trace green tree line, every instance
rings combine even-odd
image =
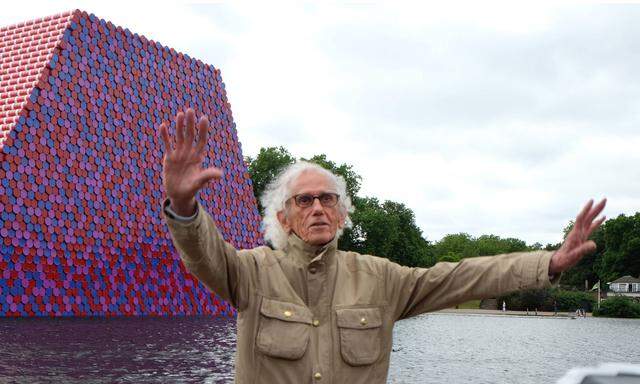
[[[333,162],[324,154],[319,154],[307,159],[300,159],[316,163],[346,179],[348,193],[355,207],[352,217],[353,227],[345,231],[339,242],[339,247],[344,250],[385,257],[402,265],[428,267],[440,261],[456,262],[464,258],[532,250],[556,250],[561,244],[548,244],[544,247],[539,243],[528,245],[525,241],[515,238],[503,238],[490,234],[474,237],[466,233],[448,234],[438,241],[428,241],[416,224],[414,212],[403,203],[391,201],[381,201],[375,197],[358,195],[363,178],[355,172],[352,165]],[[592,236],[597,245],[597,251],[585,257],[573,268],[564,273],[561,284],[583,290],[587,280],[589,288],[599,280],[606,289],[605,283],[625,275],[640,276],[640,212],[632,216],[621,215],[605,222]],[[284,167],[295,162],[296,158],[284,147],[262,147],[256,157],[245,157],[261,215],[263,212],[258,199],[268,184]],[[565,229],[565,236],[574,224],[570,222]],[[565,301],[555,297],[556,302]],[[546,296],[543,300],[551,301]]]

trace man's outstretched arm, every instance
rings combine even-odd
[[[210,128],[208,119],[203,115],[196,124],[195,112],[190,108],[185,113],[179,112],[175,117],[176,127],[175,137],[170,136],[166,122],[160,125],[159,132],[165,148],[162,177],[167,199],[163,205],[164,214],[174,243],[186,268],[211,290],[240,310],[244,307],[249,294],[251,282],[252,259],[246,251],[238,251],[223,239],[210,215],[197,202],[195,197],[199,190],[206,186],[210,181],[220,179],[223,171],[215,167],[205,168],[201,167],[206,156],[205,149]],[[171,216],[171,211],[180,216],[187,217],[195,217],[191,220],[178,220]]]
[[[561,273],[577,263],[583,256],[595,250],[595,243],[588,238],[593,231],[601,225],[605,218],[594,221],[604,208],[607,200],[603,200],[595,206],[591,200],[577,216],[574,227],[559,250],[554,253],[545,251],[523,252],[494,256],[466,258],[457,263],[438,263],[430,268],[413,268],[403,267],[389,262],[387,281],[391,284],[388,301],[393,306],[397,320],[422,313],[450,307],[468,300],[493,297],[513,291],[524,289],[543,288],[557,282]]]

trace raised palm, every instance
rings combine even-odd
[[[604,199],[594,206],[593,200],[590,200],[576,218],[573,228],[566,237],[564,242],[558,251],[554,253],[549,266],[549,273],[553,275],[564,271],[576,264],[581,260],[583,256],[596,250],[596,245],[593,240],[589,240],[589,236],[603,223],[606,217],[595,220],[598,215],[602,212],[606,204],[606,199]]]
[[[163,160],[163,183],[167,197],[170,199],[172,207],[178,214],[188,216],[194,213],[195,207],[195,196],[199,190],[205,186],[210,180],[220,178],[223,171],[216,167],[203,168],[203,161],[206,155],[205,150],[209,128],[209,122],[206,116],[202,116],[197,123],[197,138],[194,142],[196,135],[196,118],[194,110],[190,108],[185,113],[179,112],[176,116],[176,133],[175,138],[169,135],[167,123],[162,123],[159,128],[160,135],[164,143],[165,149]]]

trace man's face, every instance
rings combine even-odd
[[[299,207],[292,198],[286,201],[285,211],[278,212],[278,219],[284,230],[288,233],[294,232],[305,242],[312,245],[322,245],[331,241],[335,236],[338,229],[343,227],[345,218],[345,214],[340,213],[339,203],[332,207],[323,207],[319,199],[314,199],[312,203],[309,207]],[[297,179],[293,182],[291,190],[293,196],[302,194],[319,195],[323,193],[336,193],[335,187],[331,181],[324,175],[312,170],[301,173]]]

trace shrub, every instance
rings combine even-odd
[[[587,311],[591,311],[593,310],[596,299],[591,293],[578,291],[566,291],[558,289],[554,289],[552,294],[553,299],[556,300],[558,310],[567,311],[573,311],[579,308],[583,308]]]
[[[514,310],[525,310],[554,311],[554,309],[561,311],[574,311],[579,308],[583,308],[587,311],[591,311],[594,306],[596,299],[591,293],[578,291],[568,291],[555,288],[550,289],[530,290],[526,290],[512,293],[498,298],[498,307],[501,308],[502,300],[506,302],[507,308]]]
[[[600,308],[595,310],[593,314],[595,316],[611,317],[634,318],[640,318],[640,303],[636,303],[633,299],[623,296],[612,296],[601,302]]]
[[[540,290],[527,290],[515,292],[509,294],[498,298],[498,308],[502,308],[502,301],[506,302],[507,308],[511,310],[535,310],[533,309],[543,310],[545,301],[549,295],[546,289]]]

